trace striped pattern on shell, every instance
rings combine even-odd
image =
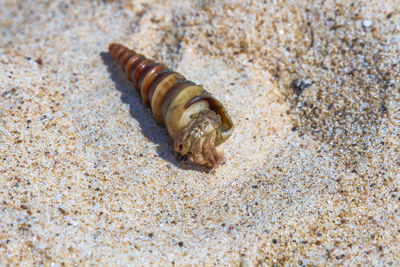
[[[187,155],[193,162],[210,167],[220,164],[224,154],[217,147],[228,139],[233,131],[233,123],[220,102],[204,89],[201,85],[197,85],[193,82],[188,80],[182,75],[169,69],[165,65],[156,62],[120,44],[112,43],[109,47],[109,51],[115,61],[119,63],[133,85],[140,93],[141,97],[146,104],[150,106],[157,121],[165,125],[170,135],[174,140],[174,149],[179,153],[183,155]]]

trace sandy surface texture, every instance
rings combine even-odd
[[[0,1],[0,265],[15,264],[98,265],[229,265],[234,266],[279,265],[400,265],[400,9],[396,0],[238,1],[162,1],[158,0],[112,1]],[[211,170],[196,166],[176,154],[166,129],[159,125],[107,51],[110,42],[120,42],[183,73],[188,78],[203,85],[224,104],[236,127],[234,134],[224,145],[225,159],[222,165]]]

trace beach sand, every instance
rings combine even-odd
[[[188,1],[137,0],[133,1],[1,1],[0,25],[0,264],[44,265],[229,265],[233,266],[308,265],[400,265],[400,9],[395,0],[319,1]],[[108,53],[108,44],[119,42],[184,74],[189,79],[202,85],[223,103],[235,124],[235,132],[224,145],[225,157],[223,164],[212,170],[197,166],[177,155],[166,129],[157,123],[151,112]]]

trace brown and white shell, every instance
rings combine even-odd
[[[217,151],[217,147],[228,139],[232,133],[234,128],[232,121],[225,110],[222,104],[202,87],[188,80],[182,75],[169,69],[164,65],[156,62],[120,44],[112,43],[109,47],[109,51],[115,61],[119,63],[129,79],[140,93],[143,100],[146,104],[150,106],[157,121],[165,125],[170,135],[174,141],[174,149],[182,155],[187,155],[193,162],[210,167],[215,166],[221,163],[223,156],[222,151]]]

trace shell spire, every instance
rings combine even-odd
[[[174,148],[179,154],[186,155],[197,164],[211,167],[220,164],[223,158],[223,153],[217,147],[228,139],[232,133],[234,128],[232,121],[225,110],[222,104],[209,93],[200,85],[188,80],[182,75],[169,69],[165,65],[156,62],[120,44],[112,43],[109,47],[109,51],[114,60],[120,64],[127,77],[133,84],[136,90],[140,92],[141,97],[145,103],[151,107],[154,116],[159,123],[164,124],[170,135],[174,140]]]

